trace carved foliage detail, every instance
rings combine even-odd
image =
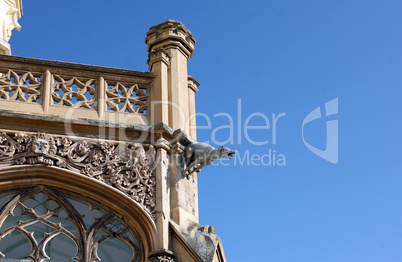
[[[97,77],[80,77],[52,74],[51,72],[49,81],[43,81],[47,75],[41,73],[17,70],[19,71],[8,70],[7,73],[0,73],[0,99],[14,101],[41,103],[44,107],[49,102],[46,95],[41,100],[42,92],[50,92],[51,100],[50,105],[55,105],[93,110],[96,110],[96,103],[106,103],[107,109],[110,111],[143,114],[147,114],[148,106],[148,101],[147,86],[141,84],[117,82],[110,84],[103,80],[98,82]],[[97,96],[105,97],[106,99],[99,100]],[[107,88],[103,89],[103,82]]]
[[[32,134],[16,133],[13,137],[5,133],[0,133],[0,167],[14,165],[30,165],[39,164],[67,169],[101,181],[120,190],[137,202],[154,216],[155,210],[155,190],[156,181],[154,171],[155,150],[152,145],[148,145],[146,151],[142,144],[136,143],[129,143],[121,144],[102,141],[96,143],[88,142],[84,140],[73,140],[67,137],[53,136],[42,133]]]
[[[32,72],[28,72],[21,74],[19,74],[11,70],[10,69],[7,73],[0,76],[0,98],[6,100],[14,101],[31,102],[39,102],[40,94],[40,86],[41,84],[39,79],[33,76]]]
[[[140,114],[144,113],[147,108],[146,99],[147,101],[148,95],[142,90],[141,90],[137,84],[135,84],[129,87],[126,87],[122,84],[118,82],[113,86],[108,86],[106,93],[108,98],[106,102],[110,110],[119,112],[140,113]]]
[[[52,98],[55,104],[77,108],[94,109],[95,99],[95,79],[90,79],[84,82],[79,80],[75,77],[68,80],[64,80],[61,76],[57,75],[53,75],[55,81],[52,87]]]

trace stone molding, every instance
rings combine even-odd
[[[188,85],[189,89],[190,89],[195,93],[199,91],[198,86],[200,85],[195,79],[195,78],[189,75],[188,78]]]
[[[149,262],[175,262],[176,260],[174,258],[166,256],[156,256],[158,257],[153,257],[149,259]]]

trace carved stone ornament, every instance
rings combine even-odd
[[[10,7],[7,12],[5,18],[3,18],[3,38],[7,43],[11,37],[12,33],[12,30],[16,29],[14,30],[20,31],[21,27],[21,26],[18,22],[19,17],[18,16],[18,9],[13,7]]]
[[[18,133],[12,136],[2,132],[0,135],[0,167],[16,165],[34,165],[38,164],[58,167],[82,174],[100,181],[121,191],[137,202],[155,218],[155,200],[156,180],[154,170],[154,162],[156,153],[153,145],[145,145],[138,143],[113,143],[105,141],[91,142],[83,140],[73,140],[68,137],[57,136],[41,133],[32,134]]]
[[[176,260],[172,257],[164,255],[165,256],[155,256],[150,258],[149,261],[150,262],[175,262]]]
[[[204,167],[211,164],[215,160],[219,159],[226,156],[230,159],[236,152],[226,147],[220,146],[217,149],[210,145],[203,143],[192,143],[185,147],[184,154],[184,159],[182,163],[183,170],[183,175],[189,178],[189,175],[194,172],[199,172]]]

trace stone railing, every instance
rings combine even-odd
[[[38,114],[53,115],[68,118],[81,118],[140,124],[149,124],[150,87],[154,77],[153,73],[104,67],[85,65],[11,56],[0,55],[0,109],[10,110]]]

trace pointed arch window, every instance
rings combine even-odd
[[[143,248],[137,232],[122,216],[97,202],[70,192],[45,186],[36,186],[24,189],[2,190],[0,194],[0,261],[33,261],[37,262],[46,261],[92,261],[123,261],[136,262],[143,261]]]

